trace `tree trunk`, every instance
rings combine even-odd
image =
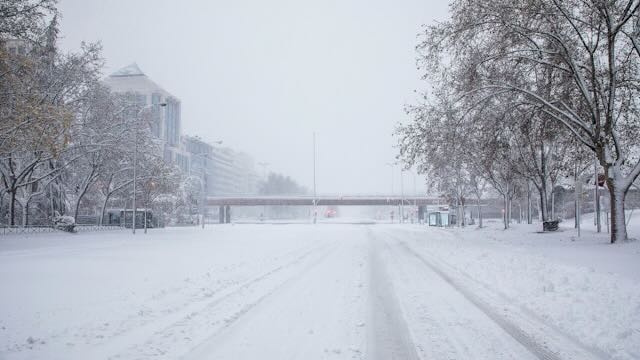
[[[49,194],[48,205],[49,216],[49,220],[52,220],[55,215],[54,204],[53,193],[52,188],[52,184],[50,183],[48,187]]]
[[[547,195],[546,190],[544,185],[540,190],[539,192],[540,198],[540,205],[541,219],[543,222],[548,220],[548,211]]]
[[[22,226],[25,227],[29,225],[29,204],[30,200],[28,198],[26,201],[25,199],[25,204],[23,204],[22,209]]]
[[[82,188],[82,190],[78,196],[76,200],[75,208],[74,213],[74,219],[77,224],[77,219],[79,211],[79,208],[81,201],[92,184],[94,180],[95,180],[94,175],[96,171],[93,167],[92,170],[86,179]]]
[[[574,186],[573,197],[574,197],[573,201],[574,221],[573,227],[577,229],[580,227],[578,211],[581,211],[578,207],[579,195],[580,191],[578,191],[578,164],[574,165],[574,173],[573,180]]]
[[[579,225],[578,218],[578,199],[577,190],[576,193],[573,195],[575,196],[574,203],[574,228],[576,228],[577,229]]]
[[[543,222],[549,220],[548,187],[547,185],[548,179],[546,155],[544,141],[540,142],[540,150],[541,178],[541,197],[542,219]]]
[[[507,198],[508,204],[508,221],[509,227],[512,221],[512,200],[511,196],[508,196],[508,200]]]
[[[0,224],[3,223],[6,215],[4,206],[4,202],[5,192],[1,192],[3,193],[0,193]]]
[[[608,181],[610,195],[611,229],[611,237],[610,239],[611,243],[622,242],[627,241],[627,233],[626,229],[624,208],[625,192],[621,189],[617,188],[617,186],[612,184],[615,182],[612,179]]]
[[[483,227],[483,222],[482,211],[480,202],[480,198],[478,196],[477,200],[477,204],[478,218],[479,223],[478,227],[481,228]]]
[[[503,218],[504,228],[505,230],[508,229],[508,222],[507,218],[508,214],[507,215],[508,209],[508,204],[507,195],[503,195]]]
[[[530,183],[531,182],[527,181],[527,224],[532,224],[532,211],[531,192]]]
[[[16,191],[14,190],[10,192],[10,206],[9,204],[10,221],[9,223],[11,226],[15,226],[15,215],[16,195]]]
[[[596,230],[599,234],[601,231],[601,217],[599,187],[599,183],[597,162],[597,158],[595,158],[594,161],[594,207],[595,215],[594,219],[596,227]]]
[[[521,224],[522,222],[522,208],[521,199],[519,199],[518,202],[518,212],[519,210],[518,224]]]
[[[111,193],[108,193],[105,197],[101,210],[101,212],[99,220],[99,225],[102,226],[103,224],[104,215],[106,210],[107,205],[110,198]]]

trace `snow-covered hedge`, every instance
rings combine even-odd
[[[75,219],[71,216],[60,215],[53,218],[53,224],[56,229],[69,232],[74,232],[75,224]]]

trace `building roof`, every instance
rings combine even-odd
[[[140,68],[135,62],[116,71],[104,79],[105,84],[109,86],[112,91],[120,93],[131,92],[136,92],[145,94],[154,93],[158,93],[166,97],[177,98],[150,79]]]
[[[145,76],[145,75],[141,70],[138,65],[135,62],[118,70],[110,75],[110,77],[136,76]]]

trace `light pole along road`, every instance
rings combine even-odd
[[[267,177],[267,172],[266,170],[267,168],[270,164],[266,162],[258,162],[258,165],[262,167],[263,173],[263,178],[264,184],[267,184],[268,180]],[[261,216],[261,222],[265,217],[266,219],[266,206],[263,206],[263,210]]]

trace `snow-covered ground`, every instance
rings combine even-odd
[[[504,232],[495,221],[483,229],[438,229],[415,225],[288,224],[284,225],[256,224],[210,226],[204,230],[197,228],[159,229],[135,236],[123,231],[97,233],[13,235],[0,238],[0,359],[468,359],[640,359],[640,242],[608,246],[606,237],[586,228],[579,239],[567,224],[556,234],[537,234],[538,226],[518,225]],[[630,235],[640,238],[640,217],[631,222]]]

